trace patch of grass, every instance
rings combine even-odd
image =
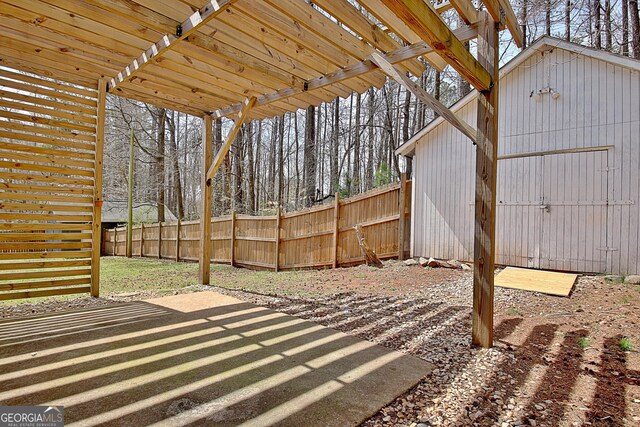
[[[169,293],[181,288],[198,284],[198,263],[178,263],[168,260],[161,260],[148,258],[138,259],[130,259],[123,257],[106,257],[101,260],[101,294],[106,295],[135,292],[150,291],[161,293]]]
[[[510,316],[520,316],[521,314],[521,312],[515,307],[509,307],[506,312]]]
[[[624,283],[624,278],[623,276],[615,275],[605,275],[604,278],[605,282],[611,284],[620,284]]]
[[[589,338],[587,337],[580,337],[578,341],[578,346],[583,350],[588,348],[591,346],[591,342]]]
[[[625,305],[627,305],[631,303],[631,297],[627,295],[626,295],[621,298],[621,303]]]
[[[632,351],[634,347],[630,339],[626,337],[620,339],[618,344],[620,349],[621,350],[626,352],[631,351]]]

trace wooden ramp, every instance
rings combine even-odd
[[[495,278],[495,286],[507,288],[526,290],[560,296],[568,296],[572,289],[577,278],[577,274],[563,273],[512,267],[507,267],[498,274]]]

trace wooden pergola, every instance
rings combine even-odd
[[[5,241],[26,241],[25,232],[78,231],[78,244],[35,244],[27,255],[2,254],[0,260],[36,260],[42,268],[85,266],[90,268],[89,287],[34,291],[28,286],[1,289],[22,291],[1,299],[89,291],[96,297],[99,293],[100,209],[102,202],[102,159],[105,119],[105,96],[110,93],[203,117],[203,155],[201,234],[211,235],[211,181],[244,120],[268,118],[383,86],[388,76],[398,81],[429,107],[460,129],[477,147],[476,223],[473,316],[473,343],[488,347],[493,343],[493,290],[498,88],[498,31],[507,27],[519,47],[523,37],[508,0],[483,0],[485,12],[477,10],[470,0],[447,0],[436,5],[424,0],[301,0],[3,0],[0,9],[0,26],[4,35],[0,43],[0,105],[9,109],[0,111],[0,136],[12,142],[0,145],[14,156],[0,165],[1,199],[28,201],[30,210],[48,211],[40,221],[25,214],[0,213],[0,229],[8,232]],[[462,121],[407,76],[423,74],[425,61],[440,69],[449,64],[479,91],[478,121],[475,127]],[[218,154],[212,154],[212,119],[229,116],[236,121]],[[79,282],[53,280],[65,275],[49,269],[50,273],[5,273],[1,278],[49,278],[48,287],[83,284]],[[210,241],[201,238],[200,282],[209,283]],[[79,215],[59,215],[47,202],[81,203]],[[454,7],[465,24],[452,30],[439,14]],[[477,60],[462,43],[477,38]],[[2,210],[25,208],[12,203],[2,203]],[[23,269],[34,268],[32,262],[11,263]],[[49,249],[66,250],[63,259]],[[55,208],[69,213],[69,205],[61,204]],[[34,147],[36,143],[49,144],[48,148]],[[45,165],[24,164],[23,160]]]

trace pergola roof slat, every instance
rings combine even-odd
[[[400,43],[396,41],[388,34],[383,31],[365,16],[352,4],[347,0],[315,0],[314,3],[330,14],[342,16],[342,23],[356,33],[371,45],[384,53],[392,51],[402,47]],[[418,76],[424,72],[425,66],[415,59],[403,65],[409,71]]]
[[[348,0],[320,0],[310,3],[304,0],[32,0],[4,0],[0,20],[5,36],[0,42],[0,65],[95,89],[99,78],[113,78],[110,92],[164,107],[201,116],[215,111],[219,115],[232,114],[247,97],[256,96],[256,106],[248,114],[248,118],[263,118],[316,105],[384,84],[387,76],[365,59],[374,52],[384,53],[387,60],[402,70],[421,75],[424,66],[416,59],[421,56],[442,69],[444,57],[473,84],[482,88],[490,83],[471,55],[458,49],[462,41],[475,37],[474,27],[463,27],[453,31],[448,29],[437,13],[452,7],[450,3],[434,7],[421,0],[357,0],[371,15],[361,11]],[[488,5],[504,12],[508,27],[513,16],[507,0],[487,0]],[[469,21],[476,19],[469,0],[456,0],[460,14]],[[377,24],[379,20],[398,39]],[[403,47],[402,40],[414,43]],[[179,25],[183,33],[176,32]]]

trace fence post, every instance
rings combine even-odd
[[[179,263],[180,257],[179,258],[180,253],[180,239],[181,225],[181,221],[182,220],[178,219],[176,227],[176,245],[175,252],[176,250],[175,261]]]
[[[336,191],[335,195],[334,218],[333,244],[333,254],[332,267],[337,269],[338,263],[338,249],[339,227],[339,213],[340,193]]]
[[[144,223],[141,223],[140,236],[140,256],[141,258],[145,255],[143,253],[144,237]]]
[[[113,255],[116,256],[117,256],[117,223],[116,226],[114,229],[114,234]]]
[[[406,186],[407,182],[406,177],[406,173],[402,172],[400,177],[401,179],[399,193],[399,212],[398,235],[398,260],[404,260],[404,252],[406,216]]]
[[[233,210],[231,216],[231,233],[230,254],[230,265],[234,267],[235,247],[235,230],[236,214],[235,210]]]
[[[159,220],[158,225],[158,256],[157,254],[158,259],[161,259],[162,239],[162,224]]]
[[[275,271],[278,272],[279,270],[279,258],[280,236],[281,213],[281,211],[280,206],[279,208],[278,206],[277,210],[275,237]]]

